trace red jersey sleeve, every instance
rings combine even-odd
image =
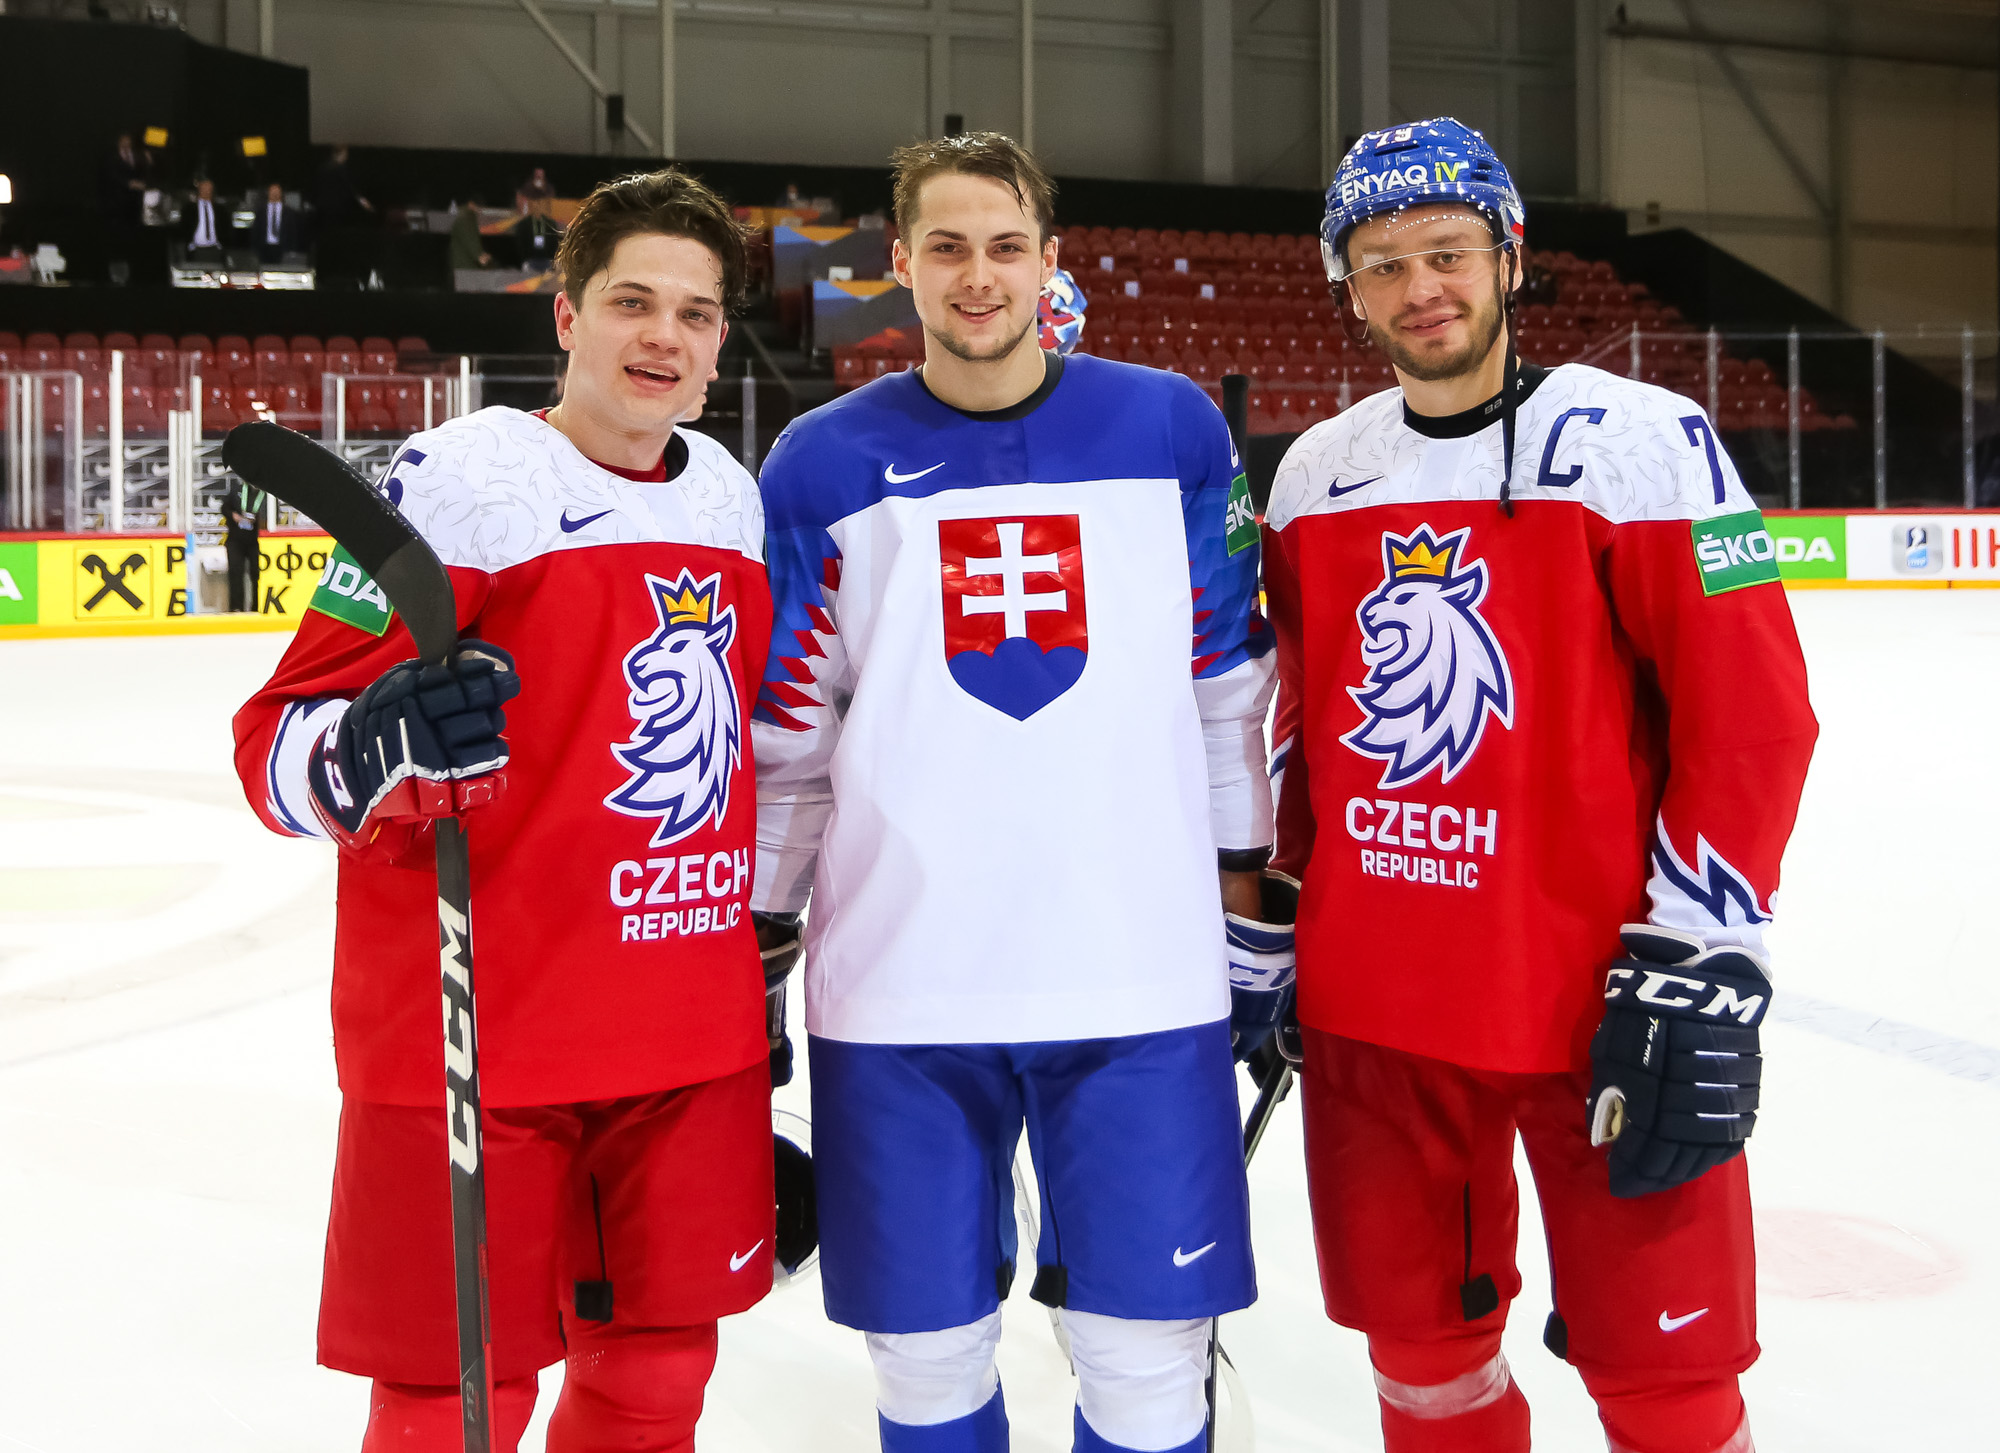
[[[1301,634],[1301,605],[1296,561],[1292,552],[1297,538],[1266,526],[1263,551],[1267,615],[1274,632],[1278,680],[1277,706],[1272,733],[1272,772],[1276,819],[1276,842],[1271,867],[1301,881],[1313,851],[1316,823],[1310,799],[1309,768],[1306,752],[1304,676],[1306,660]]]
[[[1706,420],[1693,417],[1687,441],[1670,440],[1682,477],[1682,493],[1705,518],[1633,521],[1612,526],[1605,561],[1614,609],[1640,663],[1639,690],[1658,692],[1650,713],[1662,727],[1665,775],[1649,850],[1650,921],[1696,933],[1711,944],[1738,943],[1759,950],[1818,728],[1810,706],[1803,657],[1764,523],[1725,456],[1699,437]]]

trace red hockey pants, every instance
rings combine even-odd
[[[1549,1334],[1596,1400],[1612,1449],[1627,1453],[1747,1453],[1750,1443],[1736,1376],[1755,1360],[1754,1263],[1747,1171],[1742,1157],[1685,1186],[1630,1201],[1610,1195],[1603,1151],[1589,1146],[1584,1111],[1587,1075],[1486,1073],[1308,1029],[1303,1080],[1308,1176],[1324,1299],[1331,1318],[1368,1334],[1389,1453],[1523,1453],[1529,1446],[1529,1410],[1499,1351],[1507,1310],[1521,1285],[1515,1259],[1519,1212],[1512,1151],[1517,1131],[1526,1150],[1547,1233],[1556,1306]]]

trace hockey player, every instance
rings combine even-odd
[[[1629,1453],[1745,1453],[1752,1445],[1736,1377],[1755,1359],[1752,1229],[1743,1148],[1758,1103],[1758,1025],[1771,996],[1762,940],[1814,737],[1801,653],[1760,517],[1703,411],[1675,393],[1578,365],[1518,366],[1510,329],[1525,217],[1504,165],[1476,131],[1442,119],[1367,134],[1347,154],[1328,193],[1322,245],[1336,295],[1392,362],[1402,387],[1372,396],[1299,438],[1278,472],[1267,517],[1267,581],[1280,662],[1278,866],[1304,878],[1297,942],[1308,1174],[1328,1314],[1368,1335],[1387,1447],[1395,1453],[1528,1449],[1530,1416],[1499,1349],[1509,1301],[1518,1293],[1513,1138],[1524,1141],[1547,1229],[1555,1297],[1546,1342],[1581,1371],[1614,1450]]]
[[[774,598],[774,647],[755,715],[760,801],[756,907],[781,915],[811,906],[805,975],[824,1294],[831,1318],[864,1331],[876,1371],[881,1444],[890,1453],[992,1453],[1008,1443],[994,1356],[1014,1264],[1012,1161],[1024,1123],[1042,1189],[1033,1295],[1061,1313],[1080,1384],[1073,1439],[1081,1451],[1201,1447],[1209,1319],[1254,1299],[1246,1193],[1232,1066],[1224,903],[1254,921],[1270,830],[1262,721],[1270,687],[1266,633],[1256,613],[1257,530],[1222,415],[1183,377],[1039,348],[1037,301],[1056,264],[1051,182],[1016,142],[985,132],[916,145],[895,155],[896,277],[911,290],[926,339],[922,370],[880,379],[793,422],[763,468]]]
[[[343,1099],[319,1327],[320,1362],[374,1379],[367,1453],[461,1446],[433,894],[424,811],[432,796],[468,811],[486,1153],[496,1448],[514,1449],[534,1405],[537,1370],[567,1357],[567,1380],[550,1424],[550,1449],[688,1449],[717,1348],[717,1317],[752,1306],[772,1284],[773,1192],[763,978],[747,908],[755,853],[753,769],[744,727],[770,635],[757,488],[723,447],[674,423],[697,406],[745,284],[744,242],[726,204],[698,182],[670,170],[605,183],[588,198],[563,240],[555,324],[570,359],[562,402],[542,415],[489,407],[412,438],[388,470],[385,491],[449,567],[465,646],[448,668],[417,668],[408,634],[372,585],[337,554],[276,674],[236,718],[237,764],[252,806],[276,832],[332,838],[340,850],[333,1028]]]

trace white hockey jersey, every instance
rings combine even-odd
[[[914,374],[888,377],[793,422],[763,468],[774,612],[773,643],[753,723],[760,787],[757,908],[790,912],[811,901],[806,981],[809,1029],[822,1037],[874,1043],[1028,1042],[1121,1036],[1215,1021],[1229,1010],[1216,851],[1268,845],[1272,828],[1262,725],[1271,684],[1270,637],[1257,613],[1258,541],[1247,489],[1221,416],[1196,386],[1175,375],[1072,356],[1033,397],[1010,410],[971,416],[937,401]]]

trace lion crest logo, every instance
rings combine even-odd
[[[1340,739],[1355,752],[1384,761],[1383,788],[1403,787],[1437,767],[1448,783],[1471,759],[1490,716],[1511,730],[1513,695],[1510,670],[1493,632],[1478,611],[1489,584],[1485,562],[1468,558],[1469,526],[1440,538],[1425,524],[1406,537],[1384,532],[1384,580],[1357,608],[1366,672],[1362,686],[1348,689],[1365,720]]]
[[[612,755],[631,776],[604,801],[608,807],[630,816],[659,818],[650,845],[661,848],[687,837],[711,820],[720,824],[727,811],[730,780],[742,754],[738,696],[727,655],[737,630],[734,607],[719,606],[720,574],[698,581],[685,569],[674,582],[646,576],[660,628],[625,655],[623,668],[629,687],[629,710],[636,723],[629,741],[611,747]]]

